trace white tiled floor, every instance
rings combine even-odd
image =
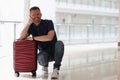
[[[117,44],[115,43],[107,43],[105,44],[99,44],[77,45],[65,46],[65,54],[63,58],[62,64],[60,72],[59,79],[56,80],[118,80],[117,77],[117,56],[118,58],[117,51]],[[42,66],[38,65],[37,73],[37,77],[36,78],[32,78],[31,75],[31,73],[20,73],[20,77],[16,77],[14,76],[13,61],[13,57],[12,48],[0,48],[1,54],[3,54],[0,58],[0,80],[51,80],[50,75],[51,77],[52,69],[53,62],[50,63],[49,71],[48,76],[49,77],[43,78],[42,79],[42,74],[41,67]],[[7,56],[5,55],[4,54],[8,54]]]

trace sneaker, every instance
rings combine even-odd
[[[43,72],[42,73],[41,77],[43,78],[47,78],[48,76],[48,67],[42,67]]]
[[[53,79],[57,79],[59,75],[59,71],[56,67],[53,71],[51,78]]]

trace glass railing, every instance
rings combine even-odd
[[[83,5],[84,6],[85,4],[88,8],[89,6],[96,7],[108,8],[113,9],[118,9],[119,7],[119,3],[118,5],[119,1],[117,0],[56,0],[56,1],[58,5],[62,3],[63,4],[67,4],[65,5],[71,4],[75,6],[76,4],[77,6],[77,4],[82,6]]]
[[[118,32],[118,25],[114,24],[93,24],[95,25],[91,24],[62,24],[64,25],[60,24],[56,24],[55,27],[57,34],[59,40],[63,40],[65,44],[82,44],[86,43],[84,44],[89,43],[100,43],[113,42],[117,42]]]
[[[0,59],[5,57],[8,56],[13,55],[13,43],[14,39],[15,39],[19,36],[19,32],[20,32],[23,26],[23,23],[20,21],[0,21],[0,48],[1,54],[0,55]]]
[[[23,27],[23,23],[20,21],[0,21],[0,46],[8,46],[12,45],[13,40],[16,39],[19,33],[21,27],[22,28]]]
[[[96,43],[100,43],[113,42],[117,42],[118,32],[118,25],[116,24],[55,24],[55,28],[58,39],[64,41],[65,44],[81,44]],[[13,40],[18,38],[20,34],[20,33],[23,28],[24,27],[22,22],[18,21],[19,22],[15,21],[0,21],[0,46],[7,46],[12,45]]]

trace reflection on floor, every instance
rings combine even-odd
[[[112,43],[108,43],[106,44],[101,44],[83,45],[77,45],[65,46],[65,54],[63,59],[61,68],[59,76],[59,79],[55,79],[58,80],[118,80],[117,77],[117,56],[118,58],[117,51],[117,45]],[[32,78],[31,75],[31,73],[20,73],[20,77],[16,77],[14,76],[13,63],[13,57],[12,52],[13,51],[7,50],[2,52],[7,53],[9,53],[9,55],[1,57],[0,58],[0,80],[51,80],[51,76],[53,64],[55,62],[51,62],[49,65],[49,70],[48,77],[43,78],[42,76],[42,72],[41,67],[42,66],[38,65],[37,73],[37,77],[36,78]],[[8,48],[10,49],[12,50],[12,48]]]

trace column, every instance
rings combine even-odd
[[[24,24],[25,26],[28,21],[29,17],[29,12],[30,4],[30,0],[24,0]]]
[[[118,33],[118,65],[117,70],[118,68],[117,72],[118,70],[118,80],[120,80],[120,7],[119,10],[119,20]],[[120,2],[120,0],[119,0],[119,4]]]

